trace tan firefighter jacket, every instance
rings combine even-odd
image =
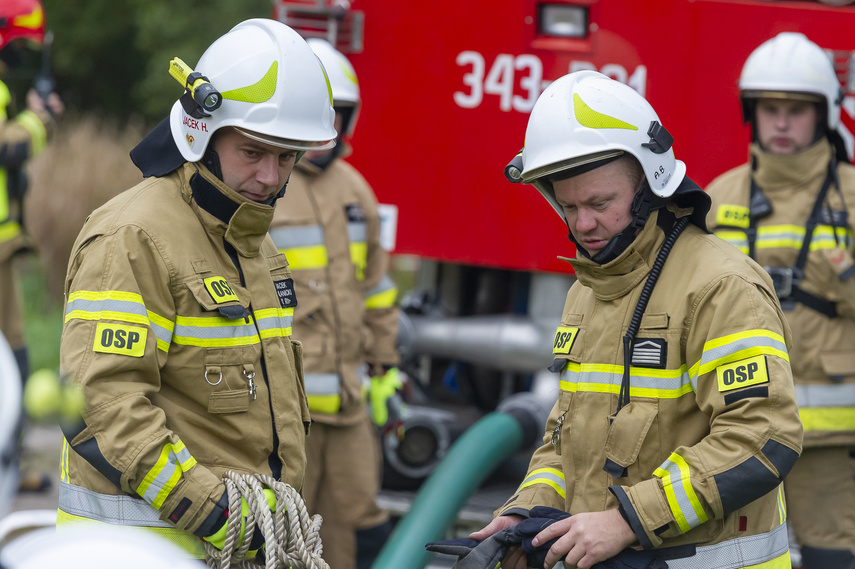
[[[227,187],[198,163],[187,163],[163,178],[149,178],[92,213],[73,247],[65,286],[66,304],[61,349],[61,372],[83,387],[86,403],[81,425],[64,428],[65,441],[62,455],[59,521],[87,519],[122,525],[143,526],[165,534],[196,554],[202,554],[200,538],[216,532],[226,506],[221,478],[226,471],[270,474],[298,489],[302,486],[305,463],[304,443],[309,417],[301,370],[301,346],[290,337],[294,295],[287,259],[276,250],[267,233],[274,208],[247,200]]]
[[[833,307],[837,315],[831,317],[799,302],[781,301],[793,332],[793,346],[790,355],[801,419],[805,428],[805,447],[855,444],[855,302],[855,279],[853,235],[855,198],[855,169],[848,163],[837,166],[840,193],[834,183],[828,190],[825,208],[813,233],[800,288]],[[773,155],[765,153],[757,144],[750,147],[751,159],[757,162],[753,178],[771,204],[772,213],[757,220],[753,256],[759,264],[771,271],[791,269],[795,264],[806,234],[806,225],[828,171],[833,149],[825,139],[797,155]],[[752,231],[749,209],[751,169],[747,163],[722,175],[707,187],[714,204],[708,217],[708,226],[720,237],[735,245],[745,253],[749,252],[748,232]]]
[[[40,153],[45,147],[49,133],[55,123],[46,110],[37,114],[29,110],[21,112],[11,119],[7,116],[7,108],[11,102],[11,95],[7,86],[0,80],[0,262],[6,261],[17,252],[32,247],[31,238],[22,232],[22,202],[25,189],[21,171],[27,161]]]
[[[380,223],[375,195],[364,179],[351,165],[337,158],[323,171],[306,160],[301,161],[292,173],[285,196],[278,202],[270,232],[276,246],[289,260],[299,301],[295,311],[294,336],[302,342],[307,391],[313,419],[327,424],[351,424],[364,416],[364,396],[358,369],[362,363],[391,366],[399,362],[395,344],[398,329],[395,285],[388,275],[389,255],[380,245]]]
[[[560,375],[560,392],[547,422],[543,446],[536,450],[522,485],[496,514],[522,513],[539,504],[575,514],[619,508],[644,549],[658,548],[672,569],[740,568],[771,561],[762,567],[789,567],[782,479],[799,455],[802,438],[788,358],[789,333],[768,278],[760,267],[728,245],[691,224],[681,233],[667,259],[640,323],[631,354],[630,402],[615,416],[624,367],[623,340],[647,276],[665,238],[655,211],[633,244],[615,260],[601,266],[587,259],[570,260],[579,280],[569,290],[553,349]]]

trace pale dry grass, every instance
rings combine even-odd
[[[26,201],[25,218],[27,227],[36,242],[40,259],[46,270],[47,286],[50,296],[54,298],[61,297],[68,259],[73,244],[87,216],[95,209],[116,195],[142,180],[142,176],[127,154],[144,136],[145,130],[139,125],[121,126],[105,123],[94,117],[85,117],[78,120],[64,122],[43,153],[33,160],[29,167],[30,183]]]

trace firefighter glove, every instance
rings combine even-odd
[[[402,420],[403,400],[401,396],[402,383],[399,376],[399,369],[391,366],[385,373],[372,375],[370,379],[369,398],[370,413],[374,423],[384,431],[395,430],[400,436],[403,424]]]
[[[529,517],[518,524],[500,531],[480,542],[467,538],[451,539],[427,544],[426,549],[434,552],[455,555],[459,558],[453,569],[492,569],[502,561],[510,547],[519,545],[526,554],[528,567],[542,569],[548,549],[557,541],[557,537],[536,547],[532,547],[532,539],[545,528],[555,522],[570,516],[570,514],[553,508],[538,506],[529,511]],[[667,564],[651,552],[627,548],[614,557],[594,565],[592,569],[667,569]]]
[[[226,522],[212,535],[203,539],[218,549],[223,550],[227,533],[228,521],[228,516]],[[240,529],[239,536],[235,545],[236,550],[242,545],[246,530],[246,522],[249,511],[249,507],[245,498],[241,496],[241,510]],[[246,558],[254,558],[259,550],[264,544],[264,537],[259,527],[256,526],[252,534],[252,540]],[[263,491],[268,506],[272,512],[276,512],[276,505],[275,496],[272,490],[264,488]]]

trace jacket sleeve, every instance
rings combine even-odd
[[[365,277],[362,282],[365,305],[363,324],[371,340],[368,344],[366,356],[367,363],[377,365],[398,365],[398,356],[396,345],[398,327],[397,286],[388,274],[390,257],[380,244],[380,219],[375,196],[366,182],[361,178],[360,193],[362,204],[366,217],[366,239],[367,253]]]
[[[685,356],[698,407],[709,419],[709,433],[694,446],[674,448],[651,478],[633,486],[612,487],[622,510],[644,548],[659,546],[664,538],[681,535],[711,519],[721,519],[778,487],[801,452],[802,428],[798,415],[788,355],[789,330],[773,294],[757,282],[751,282],[738,275],[728,275],[711,284],[698,295],[685,344]]]
[[[225,487],[212,472],[196,462],[190,449],[181,440],[180,425],[170,425],[162,409],[152,404],[151,398],[161,390],[160,369],[166,364],[175,318],[175,309],[168,266],[151,238],[138,228],[126,226],[111,234],[94,236],[76,248],[70,262],[65,286],[66,308],[61,344],[62,373],[81,386],[86,401],[81,423],[63,428],[66,439],[74,450],[120,490],[140,497],[160,511],[160,518],[201,537],[210,536],[223,512],[218,503],[224,495]]]
[[[565,478],[562,468],[561,457],[558,453],[558,440],[553,441],[553,433],[560,431],[559,424],[559,405],[558,401],[551,411],[546,424],[546,429],[543,439],[543,445],[536,450],[532,457],[525,477],[516,491],[504,504],[494,512],[495,516],[510,514],[516,514],[526,516],[529,510],[536,506],[546,506],[561,510],[566,510],[566,491]]]
[[[42,152],[46,145],[48,138],[54,126],[54,121],[46,112],[38,114],[28,110],[17,115],[13,118],[0,123],[0,167],[11,168],[23,166],[26,161]]]

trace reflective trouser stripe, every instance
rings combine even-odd
[[[124,495],[105,495],[61,481],[59,491],[59,505],[57,519],[57,526],[71,522],[97,522],[122,526],[138,527],[157,533],[175,543],[194,557],[203,559],[205,555],[201,540],[193,534],[177,529],[170,524],[159,519],[159,512],[143,500]]]
[[[341,398],[341,377],[337,374],[314,374],[309,373],[304,376],[309,410],[327,414],[335,414],[340,410]]]
[[[737,538],[713,545],[697,547],[696,555],[680,559],[671,559],[667,561],[669,569],[791,569],[788,545],[788,538],[785,524],[781,524],[771,531],[767,533]]]
[[[549,486],[555,490],[563,500],[566,498],[566,491],[565,480],[563,472],[557,469],[551,468],[543,468],[532,471],[523,481],[517,490],[517,493],[524,488],[537,484],[544,484]]]
[[[837,385],[799,385],[795,387],[800,417],[805,431],[842,431],[855,430],[855,384],[841,384]]]

